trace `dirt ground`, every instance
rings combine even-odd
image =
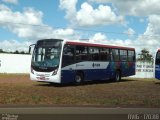
[[[96,106],[115,107],[159,107],[160,105],[160,81],[153,79],[143,79],[127,78],[123,78],[121,82],[113,82],[109,81],[105,82],[95,82],[85,83],[82,85],[77,86],[75,85],[66,85],[61,86],[56,84],[52,84],[39,82],[35,82],[30,80],[28,75],[20,74],[22,75],[14,74],[0,74],[0,105],[72,105]]]

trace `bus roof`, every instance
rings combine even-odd
[[[135,50],[135,48],[128,47],[120,46],[109,45],[96,43],[83,42],[79,41],[66,41],[67,44],[74,45],[80,45],[85,46],[98,47],[112,48],[119,49],[131,50]]]
[[[97,43],[93,43],[81,41],[76,40],[78,41],[74,40],[68,40],[64,39],[66,40],[60,39],[40,39],[42,40],[38,40],[37,43],[39,42],[46,41],[50,42],[54,40],[59,41],[65,41],[65,43],[73,45],[79,45],[86,46],[97,47],[112,48],[119,49],[130,50],[134,50],[135,52],[135,48],[121,46],[117,46],[104,44]]]

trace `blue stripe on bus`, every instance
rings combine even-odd
[[[87,70],[82,70],[84,74],[84,81],[98,80],[105,79],[109,79],[111,74],[110,73],[109,75],[110,71],[108,71],[105,69],[93,69],[95,70],[85,69]],[[62,70],[62,72],[61,77],[62,75],[61,80],[61,82],[64,83],[75,82],[75,79],[76,71],[64,70]]]
[[[107,68],[105,69],[84,69],[80,71],[83,71],[84,75],[84,81],[99,80],[104,80],[111,79],[115,77],[116,67],[116,66],[115,62],[110,62]],[[128,62],[121,62],[119,65],[119,66],[121,70],[121,76],[124,77],[132,75],[135,75],[135,64],[133,61],[130,66],[129,64],[128,66]],[[76,70],[62,70],[61,77],[61,81],[62,83],[66,83],[75,82],[75,80]]]
[[[159,80],[160,80],[160,65],[155,65],[156,69],[155,67],[155,78]]]
[[[160,71],[155,71],[155,78],[159,80],[160,80]]]

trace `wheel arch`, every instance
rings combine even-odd
[[[75,73],[75,75],[78,74],[82,75],[84,81],[85,75],[85,74],[83,70],[77,70]]]

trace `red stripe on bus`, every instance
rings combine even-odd
[[[88,43],[74,42],[66,42],[67,44],[74,45],[80,45],[85,46],[96,47],[100,47],[111,48],[122,49],[131,50],[135,50],[135,48],[124,47],[120,46],[113,46],[109,45],[95,44]]]

